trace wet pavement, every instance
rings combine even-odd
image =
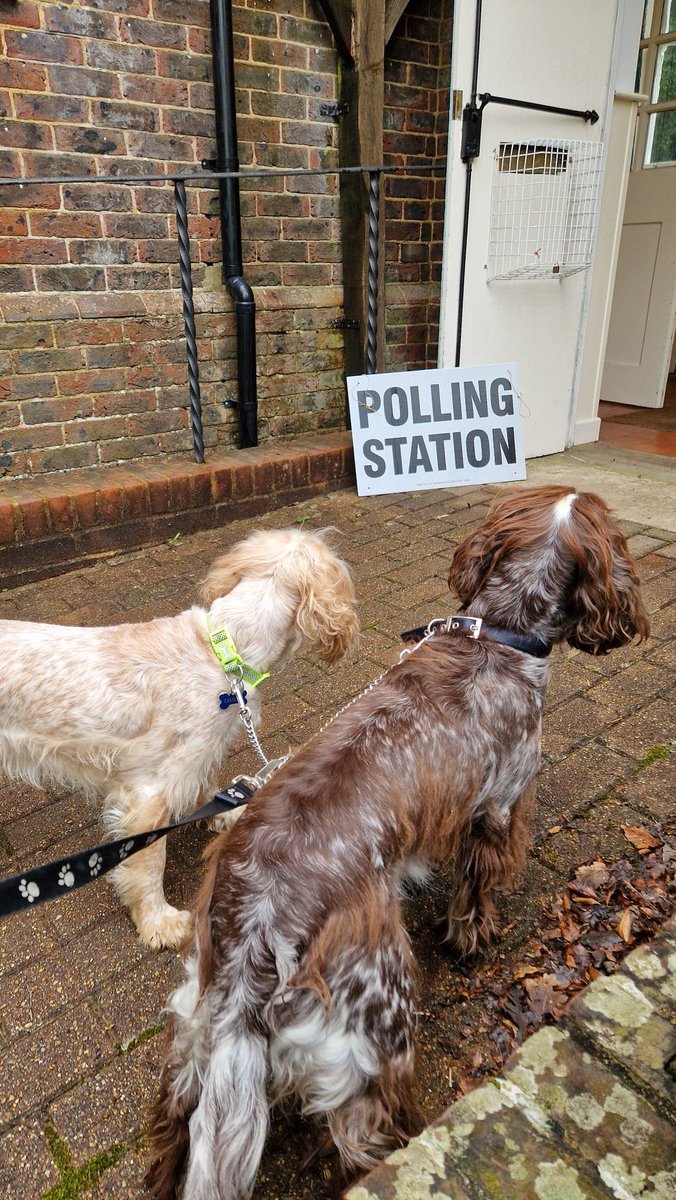
[[[145,1154],[142,1134],[162,1055],[162,1005],[181,976],[180,959],[172,952],[153,953],[141,945],[105,879],[78,893],[0,923],[0,1196],[48,1200],[141,1200]],[[451,603],[445,580],[453,548],[483,516],[495,487],[361,499],[350,490],[327,494],[259,516],[102,560],[90,567],[0,593],[0,617],[89,625],[144,620],[177,612],[191,603],[212,559],[254,527],[336,526],[338,549],[353,567],[363,632],[359,648],[332,670],[301,657],[266,683],[260,736],[269,758],[303,742],[398,657],[400,631],[449,612]],[[521,890],[499,901],[506,936],[485,963],[520,963],[521,951],[547,903],[564,891],[571,872],[582,863],[637,855],[620,827],[651,827],[675,811],[668,758],[673,742],[675,533],[661,526],[659,507],[632,520],[631,484],[625,481],[629,497],[620,521],[637,561],[654,633],[649,641],[596,660],[567,648],[556,653],[546,715],[534,845]],[[453,1001],[466,976],[437,949],[434,918],[444,899],[444,880],[409,904],[409,922],[421,968],[420,1099],[431,1122],[461,1095],[459,1065],[477,1053],[477,1001]],[[52,859],[100,841],[96,809],[78,796],[3,782],[0,791],[0,876]],[[343,1185],[333,1157],[311,1156],[319,1141],[316,1128],[293,1114],[274,1121],[254,1200],[311,1200],[338,1195]],[[402,1197],[508,1195],[556,1200],[597,1195],[661,1197],[667,1193],[633,1175],[615,1192],[599,1175],[593,1190],[561,1191],[559,1175],[531,1176],[524,1157],[516,1190],[490,1191],[489,1176],[470,1185],[462,1174],[434,1176],[435,1190],[354,1191],[355,1200],[377,1195]],[[200,856],[211,835],[195,826],[171,835],[166,886],[172,903],[189,906],[200,883]],[[526,1070],[555,1072],[568,1030],[563,1023],[533,1036],[550,1040]],[[523,1155],[535,1154],[531,1121],[511,1111],[505,1138],[518,1141]],[[664,1122],[652,1083],[640,1080],[628,1086],[645,1120],[644,1105]],[[228,776],[257,768],[254,756],[243,740],[231,760]],[[463,1148],[478,1117],[460,1113],[455,1124]],[[471,1110],[471,1098],[492,1087],[501,1107],[506,1093],[488,1082],[458,1101]],[[601,1082],[587,1088],[605,1114],[609,1093]],[[585,1072],[587,1048],[577,1051],[577,1072]],[[571,1142],[562,1161],[578,1153]],[[595,489],[604,495],[602,472]],[[555,1106],[547,1119],[560,1122]]]

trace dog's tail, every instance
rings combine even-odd
[[[264,1036],[240,1020],[223,1017],[216,1023],[212,1053],[205,1072],[200,1099],[190,1119],[190,1146],[183,1194],[191,1200],[232,1200],[251,1196],[268,1130],[268,1108],[266,1092],[267,1058],[267,1043]]]
[[[162,1073],[159,1094],[152,1111],[150,1137],[155,1154],[145,1180],[155,1200],[172,1200],[181,1193],[193,1200],[234,1200],[251,1195],[267,1132],[268,1110],[266,1091],[267,1061],[267,1040],[232,995],[216,997],[212,984],[203,992],[192,1015],[178,1013],[187,984],[172,997],[172,1042]]]
[[[268,1041],[261,1013],[278,980],[278,965],[257,922],[229,938],[217,937],[211,925],[220,923],[211,907],[213,884],[220,855],[211,852],[211,865],[198,904],[196,924],[197,949],[187,965],[188,979],[173,995],[169,1007],[172,1014],[172,1040],[162,1073],[159,1096],[152,1110],[150,1136],[155,1155],[145,1180],[156,1200],[173,1200],[179,1193],[192,1200],[241,1200],[251,1195],[267,1133],[268,1115],[266,1084],[268,1069]]]

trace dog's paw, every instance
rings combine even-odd
[[[483,950],[495,938],[498,928],[495,913],[492,906],[480,914],[474,914],[470,917],[458,917],[449,912],[448,916],[438,923],[445,930],[443,941],[445,950],[457,959],[469,958]]]
[[[180,949],[191,939],[193,931],[193,918],[191,912],[183,911],[167,906],[166,910],[162,912],[137,923],[138,932],[142,941],[154,949],[168,948],[173,949]]]
[[[244,811],[244,805],[242,807],[216,815],[208,820],[207,827],[211,832],[220,833],[229,830]]]

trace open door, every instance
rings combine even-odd
[[[633,164],[629,180],[600,399],[617,403],[656,408],[662,407],[672,355],[676,322],[676,0],[652,0],[646,4],[638,74],[640,91],[650,98],[640,110]]]

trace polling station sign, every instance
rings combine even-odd
[[[526,478],[522,441],[515,364],[502,364],[479,367],[428,370],[353,377],[347,378],[358,495],[370,495],[522,479]]]

